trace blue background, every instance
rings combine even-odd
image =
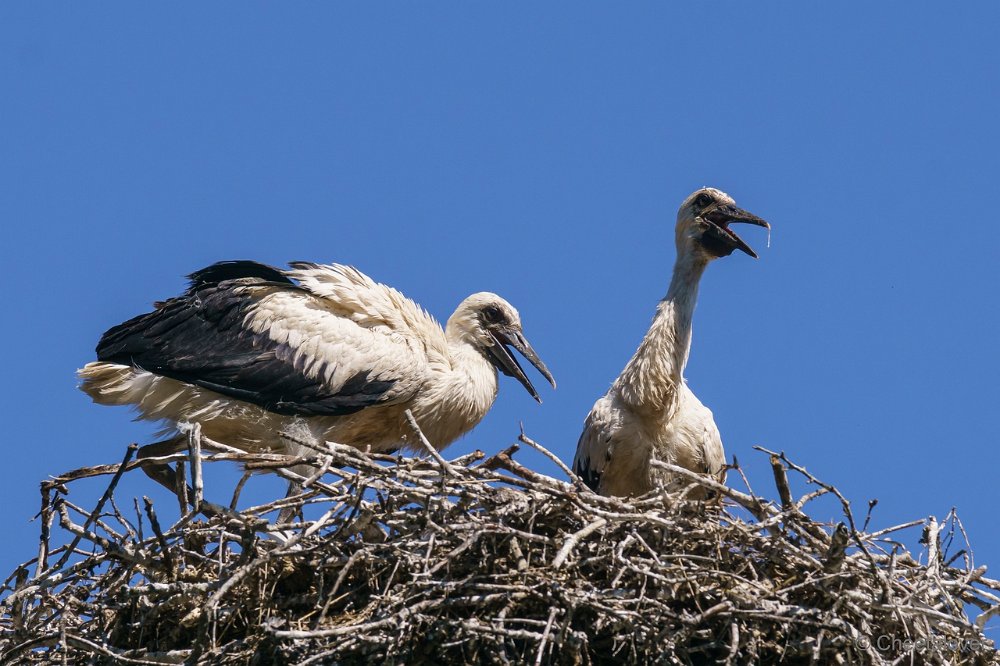
[[[0,195],[3,371],[2,572],[36,553],[38,481],[77,466],[118,461],[129,441],[151,442],[153,427],[130,422],[128,410],[97,407],[75,388],[74,370],[90,360],[102,331],[184,288],[182,275],[219,259],[250,258],[277,264],[298,259],[349,263],[408,294],[442,320],[471,291],[496,290],[520,308],[527,335],[560,381],[555,393],[538,383],[546,404],[538,407],[516,383],[503,377],[497,405],[477,429],[447,453],[499,449],[515,439],[522,420],[528,433],[570,461],[584,416],[632,354],[670,277],[676,205],[699,185],[716,185],[774,224],[770,249],[759,229],[744,232],[762,259],[734,256],[711,265],[702,286],[688,376],[692,388],[715,413],[729,455],[738,455],[758,489],[773,495],[766,458],[750,450],[755,443],[783,451],[844,491],[860,507],[878,497],[873,525],[883,527],[959,507],[980,562],[1000,567],[996,513],[999,454],[996,426],[998,232],[998,5],[991,3],[767,4],[704,2],[682,8],[659,3],[270,4],[230,3],[172,5],[3,3],[0,7]],[[259,501],[280,490],[274,480],[259,479],[250,490]],[[124,490],[164,497],[137,473]],[[823,505],[818,517],[839,519],[837,506]],[[522,459],[547,472],[553,468],[529,454]]]

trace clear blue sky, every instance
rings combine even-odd
[[[1000,575],[1000,534],[997,530],[998,275],[1000,70],[995,41],[1000,9],[995,3],[755,4],[739,3],[573,3],[186,4],[182,5],[7,3],[0,5],[0,253],[3,269],[3,543],[0,571],[34,554],[39,480],[77,466],[117,461],[128,441],[150,442],[152,427],[131,422],[127,410],[94,406],[75,386],[74,370],[89,361],[101,332],[183,288],[182,275],[221,258],[347,262],[409,294],[442,320],[471,291],[496,290],[520,308],[527,334],[560,382],[538,407],[516,383],[504,377],[496,407],[476,430],[448,452],[496,451],[516,437],[520,420],[532,435],[569,461],[584,417],[631,355],[670,279],[676,205],[697,186],[716,185],[774,224],[770,248],[753,228],[745,234],[762,259],[734,256],[711,265],[701,289],[688,380],[715,413],[729,454],[739,456],[762,489],[770,472],[752,444],[781,449],[845,491],[859,506],[876,496],[878,527],[959,507],[978,557]]]

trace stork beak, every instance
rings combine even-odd
[[[487,349],[487,353],[491,361],[501,372],[518,380],[535,400],[541,404],[540,397],[517,360],[506,346],[511,346],[527,359],[548,381],[555,389],[556,383],[552,375],[520,331],[513,328],[500,328],[487,331],[496,343]]]
[[[709,222],[709,232],[713,240],[721,244],[722,256],[728,256],[733,250],[738,249],[755,258],[759,258],[755,251],[728,227],[730,223],[747,223],[770,229],[769,224],[761,218],[733,205],[723,204],[702,215],[702,218]]]

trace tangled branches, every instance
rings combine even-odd
[[[324,447],[308,460],[237,452],[206,440],[184,454],[161,459],[191,471],[193,509],[164,530],[149,499],[127,518],[113,496],[118,479],[138,467],[130,452],[121,464],[77,470],[43,484],[41,553],[6,580],[0,605],[0,663],[103,663],[130,664],[522,663],[551,664],[658,663],[998,663],[981,623],[1000,612],[1000,582],[985,577],[985,567],[974,568],[967,546],[951,555],[950,542],[965,535],[955,514],[870,532],[856,525],[850,507],[837,491],[780,455],[768,451],[779,499],[773,502],[670,467],[713,491],[716,500],[699,504],[662,491],[629,501],[595,496],[565,469],[568,482],[533,472],[514,460],[516,445],[490,458],[478,452],[454,460],[368,455],[344,446]],[[228,508],[207,504],[201,497],[201,466],[236,459],[249,470],[270,469],[293,479],[289,465],[306,462],[316,469],[289,498],[237,511],[241,481]],[[107,474],[113,481],[94,511],[85,511],[68,499],[74,479]],[[826,494],[843,502],[845,522],[834,527],[816,522],[805,513],[809,502]],[[926,553],[914,557],[893,538],[903,530],[922,530]],[[796,500],[788,483],[788,471],[802,476],[813,490]],[[55,521],[70,543],[56,548],[49,532]],[[965,615],[971,605],[983,610],[978,626]],[[521,441],[556,459],[523,435]]]

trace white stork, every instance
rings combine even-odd
[[[682,204],[677,214],[676,235],[677,256],[670,285],[640,346],[606,394],[595,403],[586,420],[574,460],[574,471],[593,489],[603,495],[629,496],[642,494],[655,488],[658,479],[670,484],[671,479],[650,465],[651,457],[701,473],[724,476],[725,457],[720,435],[712,414],[690,390],[682,377],[691,346],[691,327],[700,279],[709,262],[739,249],[753,257],[758,255],[728,227],[736,221],[770,228],[764,220],[736,207],[732,198],[717,189],[705,188],[693,192]],[[690,496],[697,497],[702,493],[693,491]]]
[[[352,267],[298,262],[285,271],[251,261],[221,262],[192,274],[188,291],[106,332],[97,347],[97,359],[80,370],[81,388],[99,404],[136,406],[141,418],[167,422],[169,431],[181,424],[199,422],[206,437],[249,451],[287,450],[292,446],[280,434],[305,430],[319,441],[330,441],[379,452],[420,446],[403,413],[409,409],[427,439],[440,450],[474,427],[492,406],[498,389],[496,369],[517,379],[539,403],[539,396],[507,345],[519,351],[555,386],[552,376],[524,337],[518,311],[500,296],[484,292],[470,295],[458,307],[443,329],[426,311],[394,289],[378,283]],[[155,456],[181,448],[182,437],[143,447],[139,456]]]

